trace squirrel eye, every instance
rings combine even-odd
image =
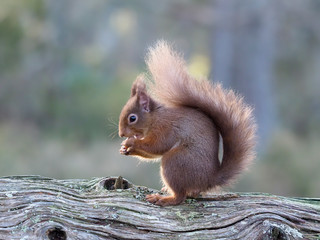
[[[131,124],[135,123],[138,119],[138,116],[135,114],[130,114],[128,117],[129,123]]]

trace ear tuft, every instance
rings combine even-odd
[[[145,77],[144,74],[140,74],[133,83],[132,85],[131,92],[131,97],[135,96],[135,95],[140,93],[141,92],[146,92],[146,85],[144,81]]]

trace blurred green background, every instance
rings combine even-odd
[[[140,72],[146,70],[144,59],[147,48],[159,39],[166,39],[183,53],[194,76],[206,76],[234,89],[245,96],[246,101],[253,105],[259,126],[259,156],[249,172],[245,174],[232,190],[266,192],[290,196],[319,197],[320,191],[320,0],[257,0],[227,1],[221,0],[181,1],[67,0],[31,0],[23,1],[1,0],[0,8],[0,175],[34,174],[57,178],[87,178],[97,176],[122,175],[137,184],[160,189],[159,163],[142,163],[133,158],[121,156],[118,152],[121,140],[117,135],[118,116],[129,95],[131,83]]]

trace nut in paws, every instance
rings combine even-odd
[[[129,155],[129,150],[131,149],[125,146],[121,146],[120,151],[119,149],[120,154],[125,155]]]

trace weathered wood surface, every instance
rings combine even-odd
[[[113,188],[114,178],[99,178],[88,180],[58,180],[36,176],[21,176],[17,177],[6,177],[0,178],[0,239],[81,239],[85,240],[96,239],[234,239],[320,239],[320,199],[310,199],[288,198],[263,194],[236,194],[210,195],[194,200],[190,199],[180,206],[166,207],[159,207],[148,203],[144,200],[145,194],[154,191],[144,187],[133,186],[124,180],[124,184],[116,184],[127,189],[108,190],[107,188]]]

